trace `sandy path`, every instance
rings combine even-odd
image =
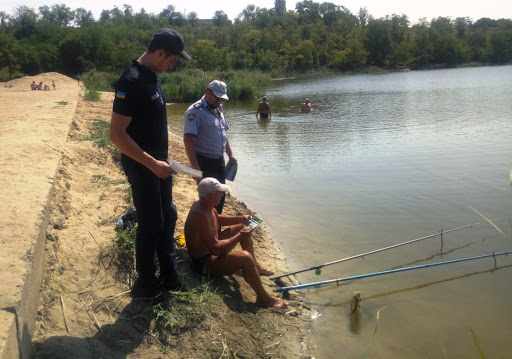
[[[62,153],[65,149],[66,138],[74,115],[80,89],[77,81],[56,73],[49,73],[34,77],[27,77],[0,84],[0,142],[3,148],[0,154],[0,162],[2,166],[0,173],[1,190],[0,195],[0,244],[2,251],[0,258],[0,267],[2,271],[2,280],[0,284],[0,308],[13,308],[20,313],[35,305],[28,303],[34,295],[32,284],[42,273],[35,273],[32,279],[31,267],[39,264],[32,261],[33,255],[45,244],[38,243],[38,238],[45,235],[41,231],[44,225],[49,193],[53,183],[53,179]],[[2,315],[0,325],[1,340],[6,340],[7,334],[12,328],[12,313]],[[33,80],[49,84],[54,80],[56,84],[56,91],[30,91],[30,84]],[[0,348],[7,345],[0,340]],[[23,290],[28,297],[22,298]]]

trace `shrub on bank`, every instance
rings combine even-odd
[[[180,71],[168,72],[160,74],[159,77],[167,102],[192,102],[198,100],[203,95],[208,84],[213,80],[217,79],[226,82],[230,99],[244,99],[256,97],[259,89],[265,86],[270,82],[271,75],[258,71],[207,72],[197,69],[185,69]],[[91,70],[82,76],[83,82],[89,91],[113,91],[120,74],[116,74]]]

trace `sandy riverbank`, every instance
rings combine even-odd
[[[35,283],[43,277],[41,295],[36,297],[32,288],[31,298],[40,298],[37,321],[32,332],[30,324],[24,336],[34,340],[36,357],[69,358],[116,357],[220,357],[229,353],[238,353],[244,357],[271,357],[286,358],[309,357],[311,352],[305,337],[309,329],[309,309],[299,295],[289,299],[290,308],[284,313],[253,306],[254,294],[239,275],[214,281],[224,299],[219,311],[206,318],[203,323],[192,331],[169,336],[164,342],[154,331],[151,318],[143,325],[135,320],[144,308],[133,304],[128,294],[128,286],[113,279],[112,270],[103,260],[115,236],[112,220],[127,209],[125,176],[105,150],[97,147],[88,139],[93,122],[110,120],[112,93],[103,93],[101,102],[85,102],[79,95],[81,90],[76,81],[56,73],[35,76],[0,84],[0,138],[6,149],[1,155],[4,169],[1,175],[4,190],[0,194],[5,214],[1,216],[1,240],[6,256],[2,256],[2,270],[5,274],[1,292],[2,308],[15,307],[23,295],[26,278],[31,275]],[[256,251],[263,265],[273,267],[278,273],[287,271],[286,262],[265,227],[255,232]],[[182,233],[184,220],[192,202],[196,199],[195,182],[187,176],[177,176],[174,188],[174,201],[180,213],[176,233]],[[42,253],[30,252],[40,232],[45,238],[46,266],[39,276],[33,276],[31,263],[38,260]],[[178,162],[187,163],[180,135],[170,138],[170,153]],[[32,80],[48,83],[56,81],[57,91],[29,91]],[[234,214],[251,212],[243,204],[230,196],[226,211]],[[181,258],[180,267],[184,272],[188,271],[187,258]],[[265,277],[264,283],[271,290],[276,286]],[[1,331],[7,333],[9,318]],[[36,317],[36,310],[24,315]]]

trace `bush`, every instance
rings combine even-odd
[[[117,81],[119,77],[119,74],[110,73],[106,72],[99,72],[95,70],[92,70],[82,75],[82,80],[85,85],[89,90],[102,91],[112,91],[114,88]]]
[[[88,90],[86,92],[85,91],[84,100],[89,101],[93,101],[95,102],[100,100],[100,93],[96,90]]]
[[[271,78],[270,74],[259,71],[228,71],[218,72],[214,71],[206,72],[199,69],[182,69],[184,70],[159,74],[159,79],[161,83],[163,91],[168,102],[194,102],[202,97],[209,83],[216,79],[220,80],[226,83],[228,87],[228,94],[230,99],[242,99],[255,98],[262,88],[270,82]],[[99,101],[99,91],[110,91],[114,88],[120,74],[114,74],[92,70],[83,75],[83,81],[88,90],[84,98],[89,101]]]
[[[259,89],[267,85],[271,79],[270,75],[257,71],[240,71],[218,72],[206,72],[196,69],[193,69],[176,72],[160,74],[160,79],[167,101],[174,102],[193,102],[201,98],[210,82],[216,79],[220,80],[226,83],[228,88],[228,94],[230,99],[244,99],[256,97]]]

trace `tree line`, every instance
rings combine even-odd
[[[143,9],[137,13],[129,6],[102,11],[98,20],[91,12],[83,8],[72,10],[64,4],[39,7],[38,11],[26,6],[19,6],[12,15],[0,11],[0,73],[3,78],[52,71],[56,71],[72,76],[93,70],[118,74],[129,63],[132,57],[142,54],[154,32],[161,27],[172,27],[182,33],[185,39],[187,52],[192,55],[193,61],[178,63],[179,67],[209,71],[255,70],[276,74],[294,73],[326,68],[338,71],[353,71],[370,66],[415,69],[458,66],[468,64],[512,64],[512,20],[483,18],[474,21],[466,17],[455,18],[439,17],[429,20],[423,18],[413,25],[407,16],[394,14],[380,18],[372,17],[366,8],[362,8],[355,15],[346,8],[329,2],[318,3],[311,0],[296,2],[294,9],[286,9],[286,0],[275,0],[275,8],[269,9],[248,5],[237,18],[231,20],[221,9],[210,19],[199,19],[196,13],[182,14],[171,4],[157,14],[148,13]]]

